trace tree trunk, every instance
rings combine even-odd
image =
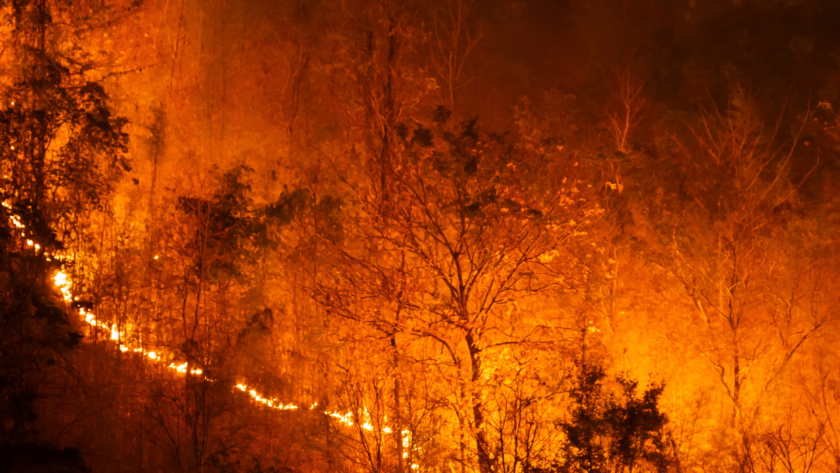
[[[481,377],[481,370],[480,349],[474,336],[471,330],[466,334],[466,340],[469,351],[471,366],[471,380],[470,399],[472,408],[473,424],[475,435],[479,467],[480,473],[492,473],[493,470],[488,443],[483,427],[483,405],[480,392],[475,392]]]
[[[396,445],[397,467],[397,472],[401,473],[405,472],[403,462],[404,448],[403,443],[400,398],[399,364],[396,341],[396,333],[391,333],[390,342],[393,350],[394,374],[394,386],[393,390],[394,400],[394,425],[393,434],[395,437]]]

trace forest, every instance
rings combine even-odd
[[[840,473],[840,191],[840,1],[819,0],[0,0],[0,472],[69,473],[469,473]]]

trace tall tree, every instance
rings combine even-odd
[[[657,191],[646,194],[647,207],[644,222],[659,241],[642,252],[666,269],[680,282],[694,315],[683,322],[692,332],[671,337],[689,345],[708,365],[729,405],[728,418],[722,424],[737,434],[761,429],[774,405],[777,381],[820,331],[837,322],[832,286],[823,278],[831,264],[824,249],[827,244],[812,234],[813,217],[803,206],[798,182],[790,178],[790,167],[802,144],[800,134],[809,115],[798,116],[799,124],[785,131],[778,123],[766,125],[751,97],[740,89],[734,89],[727,110],[704,115],[684,134],[676,135],[673,148],[660,150],[674,160],[670,168],[662,169]],[[672,196],[670,202],[664,199],[665,192]]]
[[[3,73],[0,79],[0,139],[4,144],[0,152],[0,185],[2,252],[0,293],[3,300],[2,320],[3,382],[4,414],[3,442],[24,444],[38,441],[34,405],[45,393],[43,388],[47,380],[60,385],[59,367],[68,368],[68,350],[77,344],[81,336],[72,329],[73,321],[68,318],[70,293],[60,294],[54,286],[59,283],[67,290],[72,254],[61,254],[85,236],[86,219],[95,211],[106,207],[116,180],[127,169],[125,119],[114,115],[110,101],[101,83],[94,79],[97,64],[94,55],[80,46],[77,33],[108,16],[94,8],[80,15],[79,7],[61,2],[40,1],[5,2],[0,7],[4,28],[1,36]]]
[[[438,131],[418,125],[410,130],[404,125],[398,128],[399,147],[393,152],[395,172],[388,173],[390,200],[364,200],[372,247],[382,256],[369,266],[407,275],[411,283],[394,291],[400,298],[393,302],[406,313],[388,325],[408,343],[435,345],[444,355],[444,378],[449,384],[453,416],[464,421],[462,427],[472,439],[478,468],[483,472],[494,471],[503,458],[495,457],[497,439],[490,438],[487,417],[493,408],[488,396],[495,388],[489,380],[495,354],[504,347],[557,338],[540,320],[540,309],[532,303],[534,295],[556,288],[566,289],[578,275],[579,264],[572,248],[590,238],[584,229],[593,226],[601,212],[586,200],[573,174],[575,165],[558,159],[556,152],[526,149],[506,144],[501,137],[481,133],[474,119],[449,131],[445,124],[449,114],[440,107],[432,125]],[[333,281],[325,296],[328,304],[351,306],[355,291]]]

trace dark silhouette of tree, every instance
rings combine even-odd
[[[640,398],[637,393],[638,382],[620,377],[615,380],[619,389],[612,393],[605,392],[604,382],[608,378],[602,367],[584,363],[570,392],[572,404],[569,418],[558,425],[566,438],[563,461],[555,471],[567,473],[579,472],[583,473],[632,472],[642,467],[649,471],[666,472],[672,461],[667,452],[667,418],[659,409],[658,403],[664,389],[664,385],[654,385],[646,389]]]

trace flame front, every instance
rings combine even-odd
[[[131,339],[126,332],[133,327],[127,326],[121,331],[116,324],[108,324],[98,320],[94,313],[82,307],[78,307],[78,313],[82,320],[90,326],[104,331],[109,334],[109,339],[117,343],[119,351],[123,353],[138,353],[148,360],[159,363],[172,372],[177,374],[198,376],[208,381],[214,381],[204,375],[204,371],[200,368],[190,366],[188,362],[177,364],[172,360],[174,356],[159,350],[151,351],[139,346],[128,346],[125,341]],[[253,401],[271,409],[286,411],[298,410],[299,406],[293,403],[283,403],[274,398],[269,398],[243,383],[236,383],[235,389],[248,394]],[[66,272],[58,270],[53,278],[54,284],[61,294],[65,302],[70,303],[79,299],[72,294],[73,284]],[[339,424],[349,427],[355,426],[352,412],[342,413],[335,411],[323,411],[324,415],[336,419]],[[372,432],[374,428],[367,410],[363,414],[363,421],[360,426],[362,430]],[[404,429],[401,433],[403,448],[410,449],[411,444],[411,432]],[[17,215],[10,215],[9,219],[16,228],[23,230],[25,226]],[[26,247],[39,251],[42,247],[31,238],[24,241]],[[44,255],[48,261],[64,261],[64,257],[45,252]],[[381,430],[386,434],[392,434],[392,429],[385,425]],[[2,206],[8,209],[12,208],[8,202],[3,201]],[[419,465],[413,463],[409,466],[413,470],[419,469]],[[317,402],[310,405],[309,410],[313,410],[318,406]],[[403,452],[403,457],[408,458],[408,452]],[[26,237],[26,233],[21,233],[22,238]]]

